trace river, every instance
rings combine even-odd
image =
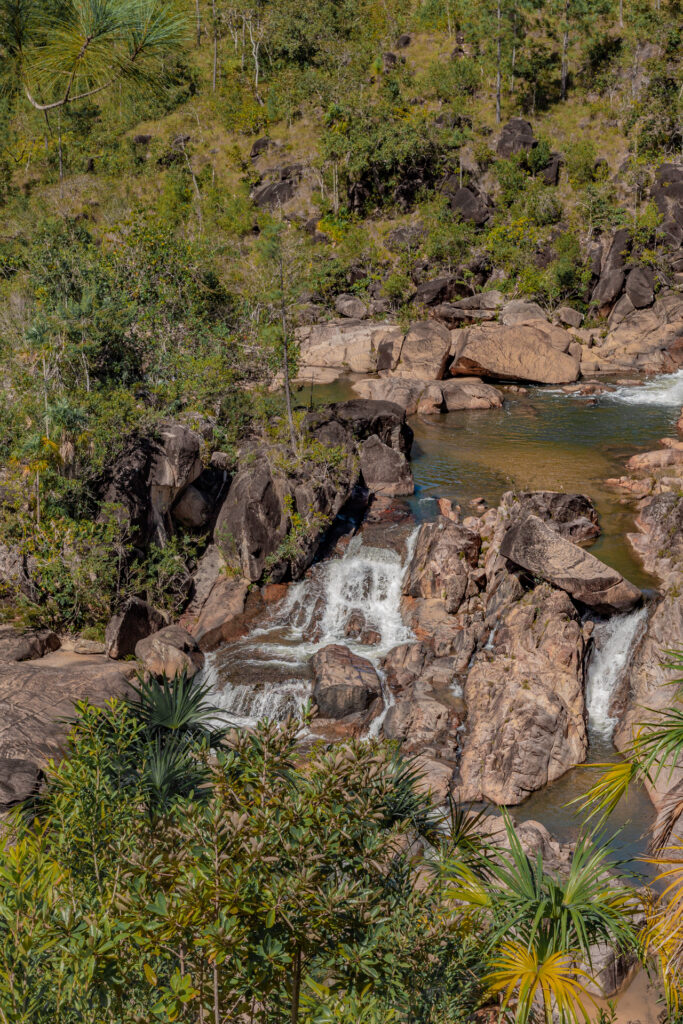
[[[683,372],[636,386],[621,386],[604,395],[587,397],[546,388],[503,388],[505,399],[503,409],[461,412],[429,417],[411,416],[414,439],[412,462],[416,491],[408,501],[419,523],[436,515],[436,497],[449,497],[460,504],[465,515],[476,498],[494,507],[506,490],[543,489],[586,493],[594,502],[600,515],[601,537],[589,550],[652,595],[657,585],[635,558],[626,536],[633,528],[634,506],[629,497],[605,484],[606,479],[623,474],[625,460],[636,451],[654,448],[661,437],[673,434],[683,399]],[[407,639],[398,612],[402,563],[391,552],[362,549],[339,561],[316,566],[312,580],[291,587],[284,609],[267,628],[214,654],[209,668],[226,710],[247,726],[261,715],[281,716],[300,707],[310,689],[310,656],[324,644],[338,642],[354,647],[343,630],[349,609],[361,606],[382,637],[375,648],[357,648],[377,664],[390,647]],[[628,667],[628,650],[646,624],[644,611],[596,627],[596,646],[589,669],[588,693],[590,746],[588,761],[513,810],[516,820],[540,819],[560,841],[575,840],[580,826],[576,814],[567,805],[585,792],[595,774],[589,764],[619,759],[610,739],[614,724],[608,718],[609,694]],[[635,787],[610,821],[616,855],[636,871],[643,870],[636,860],[644,850],[643,835],[653,820],[653,808],[644,791]],[[355,397],[347,380],[298,392],[299,404],[318,404]]]

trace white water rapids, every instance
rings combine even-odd
[[[618,721],[610,715],[611,704],[617,688],[627,670],[632,653],[645,628],[647,620],[647,609],[643,607],[631,613],[613,617],[596,625],[593,635],[595,644],[588,668],[586,688],[586,703],[589,730],[596,736],[607,740],[611,738]]]
[[[330,644],[342,644],[373,663],[382,683],[384,710],[372,721],[368,735],[377,736],[393,697],[385,686],[379,664],[391,649],[412,639],[412,632],[403,624],[400,608],[403,579],[412,555],[417,531],[408,538],[404,560],[392,549],[365,546],[360,535],[353,538],[343,557],[316,565],[305,580],[291,586],[285,599],[271,614],[270,620],[243,639],[220,649],[207,658],[204,677],[213,687],[216,702],[232,724],[249,728],[262,718],[282,720],[289,714],[300,711],[312,691],[310,661],[315,652]],[[353,619],[362,621],[362,628],[377,635],[375,644],[363,644],[346,635]]]
[[[641,385],[631,386],[626,385],[617,388],[604,397],[608,400],[633,405],[650,405],[664,407],[676,407],[680,408],[683,404],[683,369],[675,373],[656,376]]]

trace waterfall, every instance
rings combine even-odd
[[[378,665],[391,649],[412,639],[413,635],[403,622],[400,608],[404,576],[411,559],[418,531],[414,529],[407,541],[405,559],[393,550],[363,544],[362,535],[353,537],[343,557],[316,565],[305,580],[291,586],[286,597],[270,614],[268,619],[243,639],[219,649],[207,658],[203,677],[211,685],[216,702],[234,724],[248,728],[264,717],[281,720],[291,713],[298,714],[311,693],[311,658],[315,652],[330,644],[342,644],[372,663],[378,673],[383,693],[383,710],[371,723],[367,736],[379,736],[387,709],[395,702]],[[354,622],[373,635],[374,643],[362,643],[346,634]]]
[[[589,730],[600,738],[611,739],[617,720],[609,715],[610,706],[618,685],[628,667],[629,661],[637,642],[641,636],[647,620],[647,609],[643,607],[631,613],[613,617],[596,625],[593,635],[595,645],[589,662],[586,689],[586,702]]]

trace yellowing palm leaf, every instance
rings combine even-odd
[[[603,770],[597,781],[584,795],[571,802],[578,805],[578,810],[582,812],[588,812],[588,820],[598,816],[600,821],[606,820],[622,798],[628,791],[631,784],[641,773],[641,765],[637,759],[610,763],[596,763],[590,767]]]
[[[578,968],[567,954],[558,952],[548,954],[540,959],[537,952],[517,942],[506,942],[501,947],[493,963],[493,968],[486,979],[491,994],[503,994],[503,1010],[515,1000],[517,1004],[515,1019],[519,1024],[525,1024],[529,1020],[535,1002],[541,1002],[547,1019],[551,1019],[554,1009],[560,1014],[561,1019],[571,1021],[590,1020],[583,1001],[589,1001],[590,997],[580,979],[590,977]]]
[[[656,877],[656,881],[664,881],[668,884],[646,909],[646,922],[643,932],[644,951],[656,957],[659,963],[670,1010],[677,1010],[683,1000],[683,846],[669,847],[669,856],[657,858],[645,858],[645,862],[664,868]]]

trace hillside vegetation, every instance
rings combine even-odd
[[[249,425],[268,423],[272,439],[286,438],[280,397],[268,391],[286,348],[295,366],[292,327],[331,316],[339,293],[361,297],[376,318],[418,319],[425,294],[419,287],[445,273],[456,278],[462,295],[492,286],[552,309],[567,301],[600,322],[591,305],[591,243],[602,232],[627,225],[638,261],[654,269],[658,285],[675,283],[657,208],[648,196],[655,169],[681,152],[681,10],[677,0],[569,0],[474,2],[467,0],[329,0],[313,5],[296,0],[122,4],[129,31],[102,22],[101,8],[84,0],[2,0],[0,7],[1,124],[0,173],[0,432],[3,442],[0,536],[4,560],[31,559],[34,584],[28,596],[5,584],[10,609],[60,628],[100,628],[126,593],[143,592],[174,610],[173,588],[201,547],[202,535],[177,533],[164,549],[141,550],[124,517],[104,502],[108,468],[133,434],[148,434],[169,415],[202,429],[208,451],[221,448],[228,468]],[[500,127],[514,116],[531,120],[533,148],[497,146]],[[462,186],[470,186],[475,211],[463,208]]]

